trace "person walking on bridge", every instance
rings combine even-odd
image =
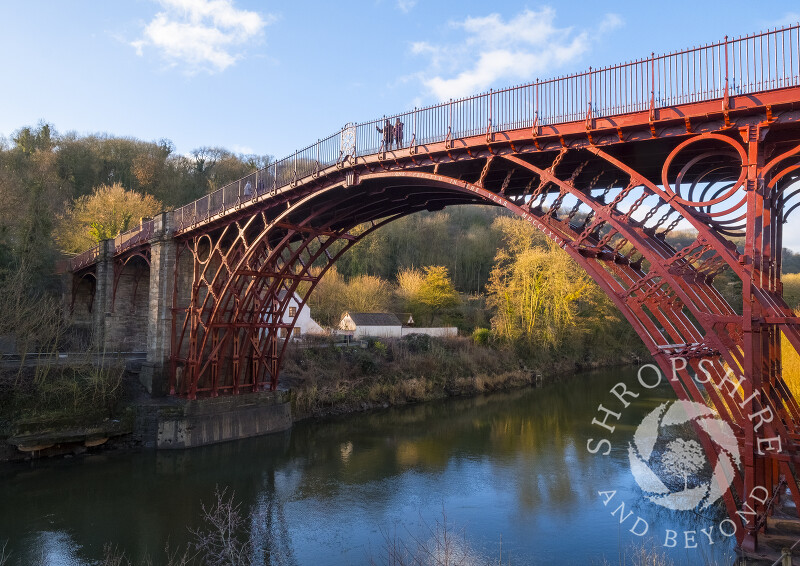
[[[383,134],[383,150],[388,152],[391,148],[391,145],[393,141],[393,131],[394,129],[389,119],[385,119],[383,129],[379,128],[376,124],[376,130]]]
[[[401,122],[399,116],[396,120],[394,127],[394,135],[396,146],[399,150],[403,145],[403,130],[404,126],[403,122]]]

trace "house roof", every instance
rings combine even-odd
[[[278,291],[277,296],[278,300],[283,300],[287,293],[287,289],[283,288]],[[298,303],[300,300],[298,295],[295,291],[292,298],[296,300]]]
[[[361,327],[368,326],[402,326],[401,322],[395,314],[391,313],[347,313],[356,325]]]

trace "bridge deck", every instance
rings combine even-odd
[[[679,136],[687,133],[718,130],[720,121],[727,126],[745,126],[749,117],[779,124],[798,121],[796,115],[785,110],[795,110],[800,104],[800,24],[773,31],[723,41],[700,47],[579,73],[569,76],[491,92],[345,127],[341,131],[174,211],[178,233],[185,233],[269,201],[282,202],[287,193],[339,171],[360,166],[390,168],[445,163],[455,153],[470,155],[479,148],[493,152],[506,148],[519,153],[554,152],[563,147],[616,145],[622,159],[643,151],[636,142]],[[114,238],[113,254],[119,254],[147,245],[154,226],[150,220]],[[405,134],[401,148],[386,148],[377,128],[385,125],[385,121],[403,123]],[[73,272],[89,268],[98,260],[99,246],[71,258],[68,269]],[[644,157],[631,163],[654,183],[660,181],[658,168],[647,169]]]

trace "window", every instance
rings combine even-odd
[[[293,330],[293,336],[297,338],[299,338],[301,334],[301,330],[299,327],[295,327]]]
[[[292,318],[296,316],[296,307],[292,307],[289,307],[289,317],[293,317]]]
[[[280,331],[280,337],[285,338],[287,335],[287,329],[285,328],[281,328]]]

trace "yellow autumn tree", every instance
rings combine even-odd
[[[78,253],[94,246],[104,239],[112,238],[134,226],[143,217],[152,217],[163,209],[163,205],[151,195],[144,195],[131,190],[126,190],[119,182],[111,185],[101,185],[95,188],[93,194],[77,198],[59,219],[55,229],[55,239],[63,250],[70,253]]]
[[[590,280],[583,270],[579,269],[564,251],[537,234],[532,226],[523,220],[502,218],[495,222],[495,226],[503,235],[504,247],[499,249],[487,288],[487,305],[495,311],[492,320],[493,330],[497,336],[510,341],[520,340],[553,347],[560,346],[571,328],[575,327],[579,300],[590,290]]]

